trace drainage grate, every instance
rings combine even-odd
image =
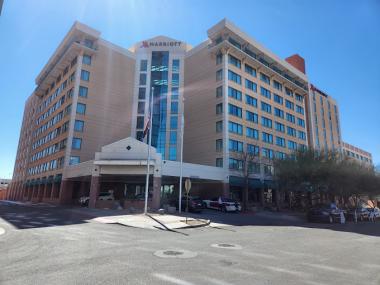
[[[239,245],[235,244],[224,243],[221,243],[217,244],[212,244],[211,247],[219,248],[230,249],[241,249],[243,248]]]
[[[154,252],[154,255],[158,257],[165,258],[192,258],[198,255],[196,254],[198,253],[185,250],[180,250],[174,249],[176,250],[161,250]]]

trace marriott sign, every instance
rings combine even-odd
[[[182,43],[183,42],[177,41],[153,41],[147,42],[149,41],[143,41],[140,47],[141,48],[158,47],[180,47]]]

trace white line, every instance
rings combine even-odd
[[[194,285],[194,284],[177,278],[169,276],[165,274],[157,273],[155,273],[152,275],[159,279],[169,282],[173,284],[182,285]]]

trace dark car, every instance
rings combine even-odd
[[[357,207],[359,208],[351,208],[347,210],[347,219],[353,221],[355,221],[355,210],[356,212],[356,216],[358,221],[361,221],[368,220],[369,216],[369,212],[367,208],[361,207]]]
[[[188,208],[189,212],[197,212],[197,213],[201,212],[203,208],[202,204],[202,200],[199,197],[195,196],[189,196],[188,203]],[[184,196],[181,201],[181,207],[182,211],[186,211],[187,199],[187,198],[188,197]]]
[[[312,208],[308,211],[307,216],[307,220],[310,222],[325,222],[330,223],[339,222],[340,220],[340,214],[341,210],[337,208],[332,208],[328,205],[320,205]]]

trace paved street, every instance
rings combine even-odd
[[[0,202],[0,228],[6,230],[0,236],[0,284],[177,284],[181,285],[202,284],[214,284],[218,285],[233,284],[367,284],[380,284],[380,223],[374,225],[369,223],[338,225],[308,224],[293,216],[280,216],[276,213],[263,212],[255,215],[241,214],[224,214],[208,211],[202,216],[230,226],[189,229],[174,232],[133,228],[115,224],[105,224],[93,221],[87,216],[71,210],[57,207],[9,205]]]

